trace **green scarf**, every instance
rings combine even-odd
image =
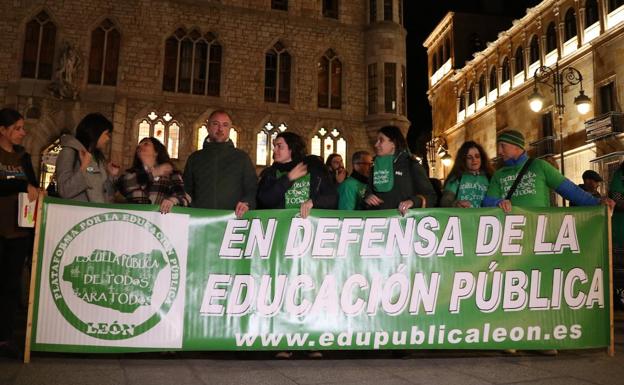
[[[394,181],[394,169],[393,165],[394,159],[394,155],[386,155],[384,156],[379,156],[375,157],[374,162],[373,180],[373,184],[375,191],[380,192],[387,192],[393,189]]]

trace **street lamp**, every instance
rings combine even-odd
[[[580,84],[580,90],[579,95],[575,97],[574,102],[579,113],[584,115],[591,109],[591,99],[585,95],[582,84],[583,77],[579,70],[572,67],[567,67],[560,71],[557,61],[554,69],[547,66],[541,66],[534,71],[534,84],[533,93],[528,97],[529,105],[532,111],[537,112],[541,111],[544,103],[544,98],[538,89],[538,84],[541,83],[550,87],[555,96],[555,104],[556,112],[559,122],[559,130],[561,171],[565,176],[564,159],[563,126],[563,117],[565,110],[565,106],[563,101],[564,87],[565,83],[572,85]],[[552,78],[552,84],[548,83]]]
[[[436,161],[436,157],[439,157],[443,166],[446,167],[450,166],[452,162],[452,156],[450,155],[446,141],[443,137],[437,136],[439,137],[434,137],[429,141],[427,143],[427,152],[429,165],[430,165],[433,172],[435,169]]]

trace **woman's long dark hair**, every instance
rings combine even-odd
[[[147,137],[142,139],[139,143],[140,144],[145,141],[150,141],[152,144],[157,155],[156,158],[156,164],[159,165],[166,163],[169,163],[173,165],[172,163],[166,147],[157,139],[153,137]],[[135,154],[133,160],[132,167],[127,171],[136,173],[137,177],[137,182],[140,184],[145,184],[149,182],[149,177],[147,173],[143,164],[138,155],[138,151],[135,150]]]
[[[18,120],[22,120],[23,116],[17,111],[11,108],[4,108],[0,110],[0,126],[7,128],[15,124]]]
[[[304,141],[302,137],[294,132],[281,132],[277,134],[276,138],[283,138],[287,145],[291,153],[292,162],[297,163],[301,162],[305,158],[306,154],[306,146]]]
[[[105,131],[112,132],[113,127],[112,122],[100,113],[90,113],[81,120],[76,129],[76,138],[92,155],[97,162],[103,161],[105,158],[104,154],[96,147],[98,140]]]
[[[486,175],[489,181],[493,173],[493,170],[488,156],[482,146],[474,141],[467,141],[458,149],[453,166],[449,173],[445,184],[451,181],[459,179],[463,173],[469,172],[469,171],[466,165],[466,159],[468,152],[471,148],[476,148],[480,154],[481,162],[480,171]]]
[[[403,151],[408,150],[407,142],[401,131],[398,127],[394,126],[384,126],[379,129],[378,132],[384,135],[390,139],[394,143],[395,147],[395,155]]]
[[[332,168],[331,164],[334,158],[339,157],[343,158],[342,157],[340,154],[336,153],[333,153],[328,156],[326,161],[325,164],[328,169],[333,173],[335,172]],[[344,163],[344,160],[343,161]]]

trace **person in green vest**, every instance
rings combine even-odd
[[[612,219],[612,235],[614,266],[614,279],[615,293],[614,307],[624,309],[624,283],[621,279],[621,275],[617,273],[622,271],[624,260],[624,162],[622,162],[619,167],[612,176],[609,187],[609,197],[614,200],[615,204],[614,213]]]
[[[371,154],[366,151],[358,151],[353,154],[352,159],[353,171],[349,177],[342,183],[338,185],[338,208],[341,210],[363,210],[365,207],[364,199],[369,181],[370,172],[373,162]]]
[[[613,200],[606,198],[597,198],[583,190],[564,176],[560,172],[547,162],[541,159],[532,159],[517,187],[510,198],[506,197],[518,175],[529,158],[525,150],[525,140],[523,134],[515,130],[508,129],[499,133],[497,137],[497,152],[504,162],[504,166],[497,170],[492,177],[488,190],[482,204],[483,207],[500,207],[507,213],[511,211],[513,205],[524,207],[550,207],[550,190],[554,190],[565,199],[578,206],[588,206],[604,204],[612,208],[614,204]]]
[[[273,155],[274,163],[262,171],[258,185],[257,200],[258,208],[265,209],[295,208],[300,210],[300,214],[304,219],[308,216],[312,208],[331,209],[336,209],[338,201],[336,187],[329,172],[319,156],[306,155],[305,141],[297,134],[292,132],[280,132],[273,141]]]
[[[488,156],[482,146],[473,141],[468,141],[463,144],[457,152],[455,159],[456,160],[447,178],[440,203],[440,207],[476,208],[481,207],[481,203],[489,185],[489,181],[493,173]]]

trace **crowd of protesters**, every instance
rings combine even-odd
[[[547,207],[551,205],[550,195],[553,190],[573,205],[584,206],[603,204],[616,209],[613,221],[613,237],[616,250],[624,250],[624,161],[612,178],[608,196],[601,196],[597,189],[602,179],[595,171],[585,171],[582,185],[575,185],[548,162],[527,156],[523,134],[514,130],[504,130],[497,135],[497,153],[504,163],[497,171],[493,171],[488,156],[481,145],[473,141],[465,142],[456,153],[455,162],[442,188],[436,189],[418,160],[409,152],[406,140],[398,127],[386,126],[379,129],[374,147],[375,157],[365,151],[356,151],[351,158],[352,172],[348,173],[339,154],[329,155],[325,164],[320,157],[307,154],[304,138],[293,132],[281,132],[273,140],[273,164],[263,170],[258,180],[253,164],[248,154],[234,147],[229,135],[233,120],[227,111],[217,110],[208,117],[208,136],[203,148],[191,154],[182,174],[173,164],[164,145],[154,137],[143,138],[138,144],[131,167],[125,171],[105,157],[113,126],[105,116],[95,113],[86,115],[77,126],[75,135],[61,136],[62,149],[56,163],[56,194],[61,198],[100,203],[113,202],[116,192],[129,203],[156,204],[164,215],[174,206],[232,210],[239,219],[249,210],[295,208],[304,219],[313,208],[322,209],[361,210],[393,209],[404,215],[411,209],[429,207],[454,207],[461,208],[498,207],[509,213],[513,207]],[[0,109],[0,215],[10,219],[0,224],[0,307],[0,353],[7,355],[16,353],[12,343],[14,316],[18,305],[20,272],[32,247],[32,232],[16,225],[18,193],[27,193],[30,200],[35,200],[40,192],[29,156],[20,145],[26,134],[23,117],[13,109]]]

